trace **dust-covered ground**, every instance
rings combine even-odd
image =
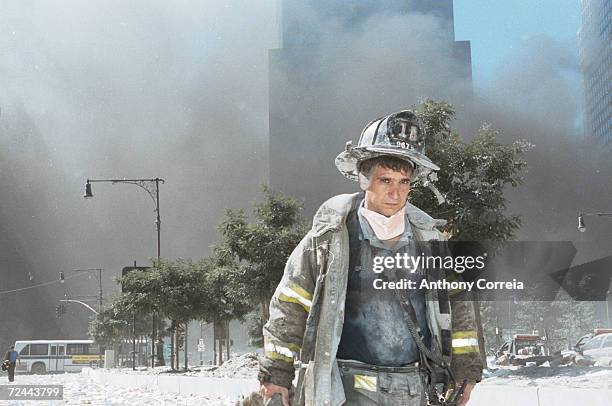
[[[122,368],[104,370],[104,373],[115,375],[166,375],[198,377],[205,378],[208,386],[211,378],[218,378],[220,382],[236,378],[236,387],[222,396],[214,395],[214,388],[210,388],[211,394],[203,394],[187,396],[161,391],[146,386],[124,387],[98,384],[88,372],[65,374],[39,375],[17,375],[15,384],[56,384],[64,386],[64,400],[52,402],[32,402],[0,401],[0,405],[134,405],[210,405],[214,406],[234,405],[241,400],[240,385],[244,385],[244,379],[256,379],[258,368],[257,353],[247,353],[230,359],[221,366],[203,366],[191,367],[189,371],[172,371],[167,367],[131,370]],[[503,405],[534,406],[612,405],[612,368],[608,367],[549,366],[531,367],[496,367],[490,364],[490,368],[485,372],[483,381],[473,391],[469,406]],[[0,384],[7,384],[5,374],[0,379]]]

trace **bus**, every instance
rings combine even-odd
[[[15,342],[15,349],[19,354],[18,362],[16,366],[16,372],[21,372],[37,374],[43,374],[49,372],[77,372],[81,371],[83,367],[95,367],[101,365],[103,359],[100,353],[99,345],[94,344],[94,340],[26,340]]]

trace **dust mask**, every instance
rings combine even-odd
[[[392,216],[388,217],[374,211],[367,209],[363,203],[359,209],[359,214],[363,216],[368,222],[378,239],[382,241],[389,240],[403,234],[405,229],[405,206]]]

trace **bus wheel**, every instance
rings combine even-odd
[[[31,371],[34,374],[45,374],[46,372],[46,367],[44,363],[36,363],[32,366]]]

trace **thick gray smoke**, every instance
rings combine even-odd
[[[577,211],[596,212],[612,211],[612,194],[609,186],[612,173],[612,166],[605,151],[600,151],[591,137],[583,135],[581,75],[575,43],[567,43],[546,37],[536,37],[522,43],[512,57],[499,67],[489,88],[478,90],[475,119],[492,123],[501,131],[503,142],[523,137],[537,146],[528,154],[529,168],[524,186],[508,191],[510,199],[509,211],[523,216],[523,226],[516,237],[523,240],[573,240],[578,249],[577,262],[583,262],[611,254],[609,247],[612,236],[608,231],[612,224],[606,224],[607,219],[587,217],[588,232],[582,234],[577,231]]]
[[[156,254],[153,202],[145,192],[132,185],[93,184],[94,199],[83,201],[85,178],[163,177],[167,182],[161,186],[162,257],[204,257],[218,237],[215,228],[225,207],[248,207],[268,177],[268,50],[282,46],[277,37],[277,11],[273,2],[76,1],[4,1],[0,7],[0,233],[0,291],[56,279],[60,270],[103,266],[105,294],[116,288],[111,279],[136,259],[141,266]],[[319,126],[334,129],[317,135],[332,141],[323,147],[315,141],[302,154],[313,165],[327,166],[333,178],[313,179],[314,200],[319,202],[332,194],[356,189],[336,173],[332,160],[348,139],[356,140],[363,125],[374,117],[408,106],[423,97],[448,98],[459,107],[459,127],[466,133],[485,120],[503,131],[505,141],[524,137],[538,145],[530,155],[530,170],[526,184],[512,193],[509,211],[524,215],[523,239],[574,239],[577,208],[606,210],[597,203],[608,200],[609,164],[595,163],[593,151],[581,150],[578,76],[574,46],[543,38],[527,41],[523,49],[501,67],[491,88],[475,90],[474,107],[469,109],[470,83],[456,78],[456,51],[449,47],[447,27],[436,17],[422,13],[400,14],[380,11],[356,22],[321,16],[305,7],[302,17],[321,32],[320,43],[308,52],[336,57],[315,60],[314,67],[288,66],[284,74],[309,68],[320,87],[286,95],[296,117],[319,117]],[[85,310],[72,308],[63,325],[72,325],[70,332],[56,329],[54,307],[66,291],[74,296],[97,294],[96,280],[84,276],[22,295],[0,295],[0,330],[0,346],[14,339],[85,335]],[[594,223],[584,238],[604,247],[605,227]],[[327,99],[312,100],[324,90]],[[280,146],[287,151],[296,145]]]
[[[207,256],[210,245],[217,240],[216,226],[225,207],[245,207],[256,197],[267,176],[267,50],[276,46],[274,5],[267,2],[229,3],[219,1],[170,3],[159,1],[120,2],[116,1],[79,2],[13,1],[0,5],[0,184],[2,191],[0,222],[3,237],[0,276],[0,291],[59,279],[59,272],[77,268],[105,267],[104,286],[105,296],[118,287],[111,280],[135,260],[142,266],[156,255],[156,239],[152,199],[134,185],[93,184],[94,199],[83,201],[85,178],[164,178],[167,182],[161,186],[162,255],[169,258]],[[86,310],[72,306],[60,325],[72,327],[62,332],[56,328],[55,306],[66,292],[72,296],[97,294],[97,282],[94,274],[22,293],[0,295],[1,345],[18,338],[82,337],[86,330]]]
[[[344,147],[346,140],[356,141],[364,125],[372,119],[410,106],[428,97],[449,99],[461,107],[465,106],[472,97],[467,44],[455,42],[449,20],[421,12],[404,2],[380,1],[375,8],[372,1],[362,1],[353,7],[343,9],[338,2],[322,3],[314,0],[301,3],[287,2],[283,14],[283,48],[271,52],[271,93],[270,106],[271,182],[273,186],[306,201],[306,213],[312,214],[319,204],[334,194],[355,190],[355,184],[344,180],[334,167],[334,158]]]

